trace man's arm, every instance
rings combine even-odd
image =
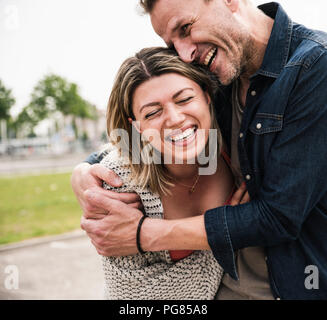
[[[82,217],[81,222],[81,226],[88,234],[98,253],[105,256],[115,256],[128,255],[137,253],[136,240],[136,232],[139,221],[143,215],[141,211],[127,205],[120,201],[103,197],[99,194],[90,192],[88,198],[100,207],[106,208],[108,215],[100,220],[87,219]],[[187,249],[200,250],[209,250],[203,216],[198,216],[190,218],[177,220],[171,220],[147,218],[142,225],[140,237],[141,246],[144,251],[177,250]]]
[[[86,219],[84,215],[81,220],[81,227],[86,231],[98,253],[105,256],[117,256],[128,255],[137,253],[136,240],[136,232],[138,224],[143,214],[140,210],[131,207],[120,201],[110,198],[101,196],[100,193],[90,191],[88,194],[88,200],[93,207],[105,208],[108,214],[101,220]],[[203,215],[196,217],[174,220],[146,218],[142,226],[140,236],[141,247],[145,251],[176,250],[190,249],[193,250],[208,250],[210,249],[205,228]],[[244,183],[235,193],[231,201],[231,205],[241,204],[250,201],[249,195]]]
[[[145,251],[176,250],[209,250],[211,249],[208,243],[207,232],[206,232],[204,215],[194,217],[174,220],[163,220],[157,221],[157,219],[147,219],[145,220],[141,230],[141,243],[144,247]],[[251,200],[247,191],[245,183],[240,186],[240,187],[234,194],[230,202],[231,206],[247,203]]]
[[[100,162],[102,159],[102,155],[96,152],[91,153],[89,156],[88,156],[84,162],[87,163],[91,164],[89,165],[100,163]]]
[[[297,239],[304,223],[312,210],[327,192],[326,175],[327,177],[327,138],[326,134],[327,122],[327,54],[323,53],[315,62],[313,66],[303,68],[285,109],[283,129],[277,134],[266,162],[262,183],[256,199],[244,205],[233,207],[225,207],[209,210],[205,215],[205,224],[210,246],[216,258],[225,270],[236,280],[237,276],[234,261],[234,250],[252,246],[270,247]]]

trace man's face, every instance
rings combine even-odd
[[[228,0],[213,0],[209,1],[201,0],[158,0],[153,9],[150,15],[152,24],[155,31],[166,43],[170,47],[174,47],[182,60],[188,63],[195,61],[206,66],[217,75],[222,84],[226,85],[230,83],[240,75],[245,65],[245,49],[247,46],[247,34],[244,29],[237,21],[235,13],[235,5],[232,10],[227,4]]]

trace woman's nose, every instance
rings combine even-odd
[[[166,117],[165,122],[166,120],[166,126],[170,128],[176,127],[179,124],[184,122],[185,118],[185,114],[175,106],[171,106],[166,109]]]

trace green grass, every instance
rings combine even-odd
[[[35,176],[29,176],[4,178],[0,177],[0,245],[36,237],[58,234],[81,228],[80,227],[81,210],[71,188],[70,179],[70,173],[59,174],[46,174]]]

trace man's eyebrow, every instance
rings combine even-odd
[[[178,19],[174,24],[172,28],[171,33],[175,33],[181,26],[183,23],[184,19]]]
[[[168,26],[168,32],[170,36],[169,38],[182,26],[184,19],[177,19],[173,24],[172,22],[172,27]],[[165,41],[169,49],[174,49],[174,47],[173,43]]]

